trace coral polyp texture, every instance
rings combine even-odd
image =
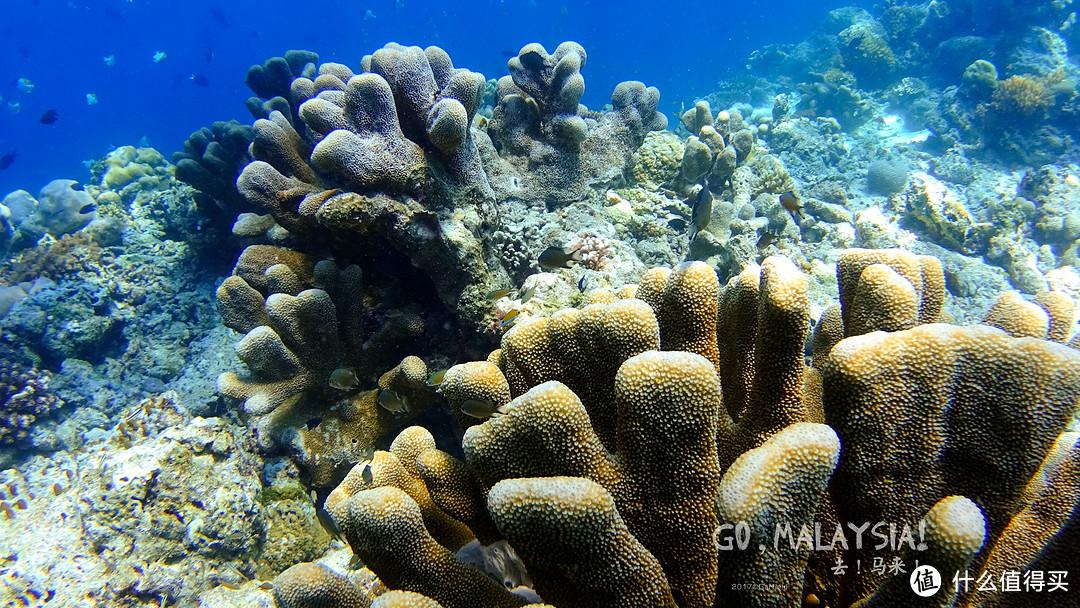
[[[218,301],[224,325],[244,334],[234,350],[247,369],[245,374],[226,372],[217,379],[220,392],[243,401],[243,410],[259,419],[255,426],[258,443],[265,449],[285,446],[312,476],[313,486],[332,484],[345,472],[338,469],[358,459],[358,455],[371,446],[380,431],[379,411],[372,391],[348,393],[333,407],[340,390],[331,386],[331,374],[346,367],[354,378],[369,376],[393,366],[393,357],[423,331],[423,323],[413,311],[403,311],[368,333],[365,326],[371,312],[363,306],[362,272],[358,266],[339,267],[330,261],[265,244],[248,247],[238,260],[234,275],[226,279],[218,289]],[[315,416],[321,421],[314,429],[305,422]]]
[[[453,407],[473,398],[499,406],[491,417],[465,430],[464,462],[436,448],[428,433],[415,427],[400,435],[389,453],[357,466],[327,500],[327,509],[363,561],[391,588],[427,595],[446,607],[523,605],[532,593],[554,606],[795,606],[812,596],[821,605],[893,606],[913,602],[907,574],[917,561],[945,572],[994,573],[1019,564],[1075,564],[1064,556],[1075,549],[1077,434],[1064,432],[1080,401],[1080,353],[1048,340],[1010,335],[987,325],[958,326],[939,323],[941,270],[936,260],[894,251],[849,251],[837,274],[845,292],[900,290],[904,298],[858,297],[862,333],[839,339],[807,369],[803,356],[810,320],[806,278],[787,258],[771,257],[720,287],[712,270],[700,262],[648,273],[635,293],[645,301],[618,296],[530,321],[509,331],[487,361],[462,364],[448,370],[442,391]],[[504,539],[529,571],[531,590],[509,593],[452,553],[462,540],[447,540],[447,520],[467,525],[485,545]],[[893,576],[863,566],[884,555],[878,544],[832,537],[877,522],[894,526],[892,556],[904,562],[906,573]],[[960,593],[947,589],[940,605],[995,605],[1007,596]],[[873,320],[895,318],[899,306],[907,323],[877,329]],[[827,316],[834,336],[844,328],[838,309]]]

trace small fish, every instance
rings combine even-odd
[[[273,584],[269,581],[258,581],[257,586],[260,590],[269,591],[274,589]]]
[[[761,235],[761,236],[758,240],[756,245],[758,249],[763,249],[775,242],[779,235],[767,231]]]
[[[147,137],[144,135],[140,137],[137,143],[137,148],[146,148],[150,147]]]
[[[87,105],[94,105],[98,104],[98,99],[95,93],[87,93],[85,97]]]
[[[154,53],[151,60],[155,63],[159,63],[167,57],[166,52],[158,50]]]
[[[21,111],[21,103],[17,102],[9,101],[7,104],[9,112],[12,114],[19,114]]]
[[[373,446],[367,446],[362,450],[360,454],[360,458],[358,462],[363,462],[372,460],[375,451]]]
[[[16,87],[20,92],[25,93],[30,93],[34,90],[35,86],[28,78],[22,77],[24,78],[19,78],[16,82]]]
[[[124,417],[124,421],[127,422],[132,420],[140,416],[145,410],[141,407],[136,407]]]
[[[228,28],[230,27],[230,23],[228,21],[224,12],[221,8],[217,7],[210,7],[210,13],[214,20],[221,24],[223,27]]]
[[[387,389],[379,389],[377,400],[378,404],[388,411],[395,414],[405,412],[405,405],[402,399],[395,391]]]
[[[497,300],[507,296],[514,290],[510,288],[503,288],[490,291],[485,297],[488,300]]]
[[[335,370],[331,373],[329,380],[329,385],[333,388],[340,390],[349,390],[357,386],[359,381],[354,369],[349,367],[343,367]]]
[[[427,379],[427,385],[430,387],[438,386],[442,384],[443,381],[448,368],[446,368],[439,370],[435,371],[430,374]]]
[[[371,9],[367,9],[369,10],[366,10],[363,16],[363,20],[366,21],[370,21],[376,19],[376,15]]]
[[[713,198],[710,190],[707,185],[703,185],[696,195],[694,203],[692,207],[692,218],[689,233],[690,241],[694,240],[699,232],[707,227],[711,220],[713,204]]]
[[[324,508],[316,505],[316,512],[317,518],[320,524],[327,533],[333,539],[344,542],[344,540],[338,528]]]
[[[582,275],[579,279],[577,286],[579,290],[579,293],[584,293],[586,289],[588,284],[588,280],[586,276]]]
[[[521,300],[521,304],[525,304],[533,298],[537,289],[537,285],[535,284],[523,293]]]
[[[189,78],[195,85],[204,87],[210,85],[209,79],[205,76],[201,74],[192,74]]]
[[[372,468],[370,463],[365,464],[361,474],[363,481],[367,484],[373,484],[373,473]]]
[[[218,581],[219,585],[233,591],[236,591],[240,589],[238,585],[229,581]]]
[[[116,570],[117,564],[113,561],[105,560],[105,566],[103,572],[104,576],[110,574]]]
[[[481,419],[485,419],[490,417],[495,414],[501,414],[505,413],[505,406],[497,406],[489,400],[472,398],[463,402],[461,406],[462,412],[474,418]]]
[[[580,248],[569,252],[565,249],[560,247],[552,246],[544,250],[539,257],[538,262],[542,269],[547,270],[552,270],[560,268],[568,268],[572,267],[574,263],[580,262],[582,258]]]
[[[59,116],[57,111],[54,109],[49,109],[40,117],[39,122],[42,124],[48,125],[53,124],[57,121]]]
[[[17,157],[19,156],[17,152],[13,150],[7,154],[0,156],[0,170],[3,170],[9,168]]]
[[[316,429],[322,421],[322,417],[312,417],[306,421],[305,426],[310,430]]]
[[[358,555],[354,554],[351,557],[349,562],[346,567],[349,570],[356,570],[362,567],[362,563]]]
[[[802,209],[803,205],[799,199],[793,191],[783,193],[779,197],[779,201],[782,207],[788,211],[800,221],[805,218],[805,214]]]
[[[506,327],[514,322],[518,317],[520,313],[520,309],[513,309],[505,314],[500,320],[499,323],[500,328]]]
[[[104,64],[108,67],[113,67],[115,64],[115,55],[110,55],[102,57]]]
[[[226,563],[223,565],[230,570],[238,576],[244,581],[249,580],[249,577],[242,572],[232,564]]]

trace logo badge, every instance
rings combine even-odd
[[[939,572],[933,567],[929,565],[920,565],[912,571],[909,581],[910,587],[915,594],[921,597],[929,597],[934,595],[941,587],[941,577]]]

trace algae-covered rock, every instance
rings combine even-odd
[[[978,252],[978,228],[975,221],[967,207],[967,202],[962,194],[939,180],[923,172],[917,172],[912,175],[910,184],[904,194],[906,217],[917,222],[932,240],[950,249],[969,254]]]

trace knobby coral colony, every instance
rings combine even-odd
[[[1041,605],[1054,596],[957,588],[949,581],[954,571],[997,580],[1007,571],[1076,570],[1080,453],[1076,433],[1064,432],[1080,400],[1080,353],[1062,344],[1076,310],[1061,294],[1003,298],[973,327],[941,323],[945,279],[939,260],[899,250],[846,250],[837,261],[841,304],[826,310],[814,331],[812,366],[803,358],[810,325],[806,278],[786,257],[772,256],[720,286],[715,271],[700,261],[648,272],[634,291],[594,294],[593,303],[515,326],[486,360],[460,364],[448,370],[440,390],[453,410],[476,398],[499,406],[496,415],[465,430],[463,462],[436,448],[430,432],[415,426],[400,433],[389,449],[353,470],[326,500],[326,508],[355,553],[388,587],[426,596],[431,603],[400,604],[396,594],[374,605],[521,606],[530,602],[454,556],[473,537],[484,545],[507,541],[527,568],[536,594],[551,606],[760,606]],[[274,592],[280,606],[365,606],[370,601],[344,576],[322,565],[300,564],[278,575]],[[907,578],[917,562],[942,572],[943,588],[926,603],[918,603]],[[868,530],[880,521],[892,530],[885,548]],[[903,574],[870,567],[878,559],[903,565]]]
[[[364,58],[360,72],[295,51],[249,71],[255,122],[249,162],[236,180],[239,194],[275,219],[279,245],[300,243],[341,263],[267,244],[247,249],[218,293],[224,324],[246,334],[236,351],[251,373],[221,375],[221,392],[243,400],[263,447],[290,449],[315,485],[335,483],[342,464],[363,459],[325,499],[325,508],[360,560],[391,590],[373,603],[347,576],[319,564],[299,564],[277,576],[273,590],[279,606],[523,606],[536,594],[551,606],[665,606],[908,605],[914,602],[905,574],[887,575],[870,566],[879,558],[896,558],[907,573],[918,564],[997,577],[1007,570],[1061,570],[1076,562],[1080,451],[1066,429],[1080,397],[1080,355],[1064,345],[1073,304],[1047,293],[1030,302],[1007,295],[975,327],[940,324],[945,278],[939,261],[901,251],[848,250],[838,260],[840,306],[825,311],[814,332],[812,367],[804,357],[810,324],[806,279],[787,258],[771,257],[720,286],[716,273],[701,261],[647,272],[636,288],[589,293],[586,305],[513,326],[488,358],[448,369],[439,390],[464,427],[464,461],[437,449],[429,431],[411,426],[369,460],[362,447],[386,429],[381,394],[393,405],[423,401],[424,362],[409,357],[379,380],[382,393],[356,392],[316,415],[304,408],[333,402],[327,379],[344,388],[389,366],[393,352],[425,332],[420,312],[407,306],[387,312],[379,268],[365,251],[401,257],[464,322],[482,327],[485,292],[510,281],[479,237],[483,215],[512,184],[552,206],[575,201],[599,167],[623,166],[650,130],[665,128],[656,90],[632,81],[615,88],[612,113],[595,113],[580,105],[585,50],[569,41],[552,53],[530,44],[509,62],[487,130],[472,127],[485,85],[482,75],[454,67],[444,51],[391,44]],[[702,143],[699,164],[681,166],[691,180],[723,181],[753,142],[710,126],[712,112],[704,105],[683,119]],[[454,555],[474,539],[484,546],[509,545],[527,569],[531,589],[513,591]],[[947,579],[934,604],[999,605],[1029,601],[1024,594],[956,590]],[[881,522],[897,531],[886,550],[851,535]],[[315,430],[295,423],[319,415]],[[465,414],[495,412],[484,422]]]

